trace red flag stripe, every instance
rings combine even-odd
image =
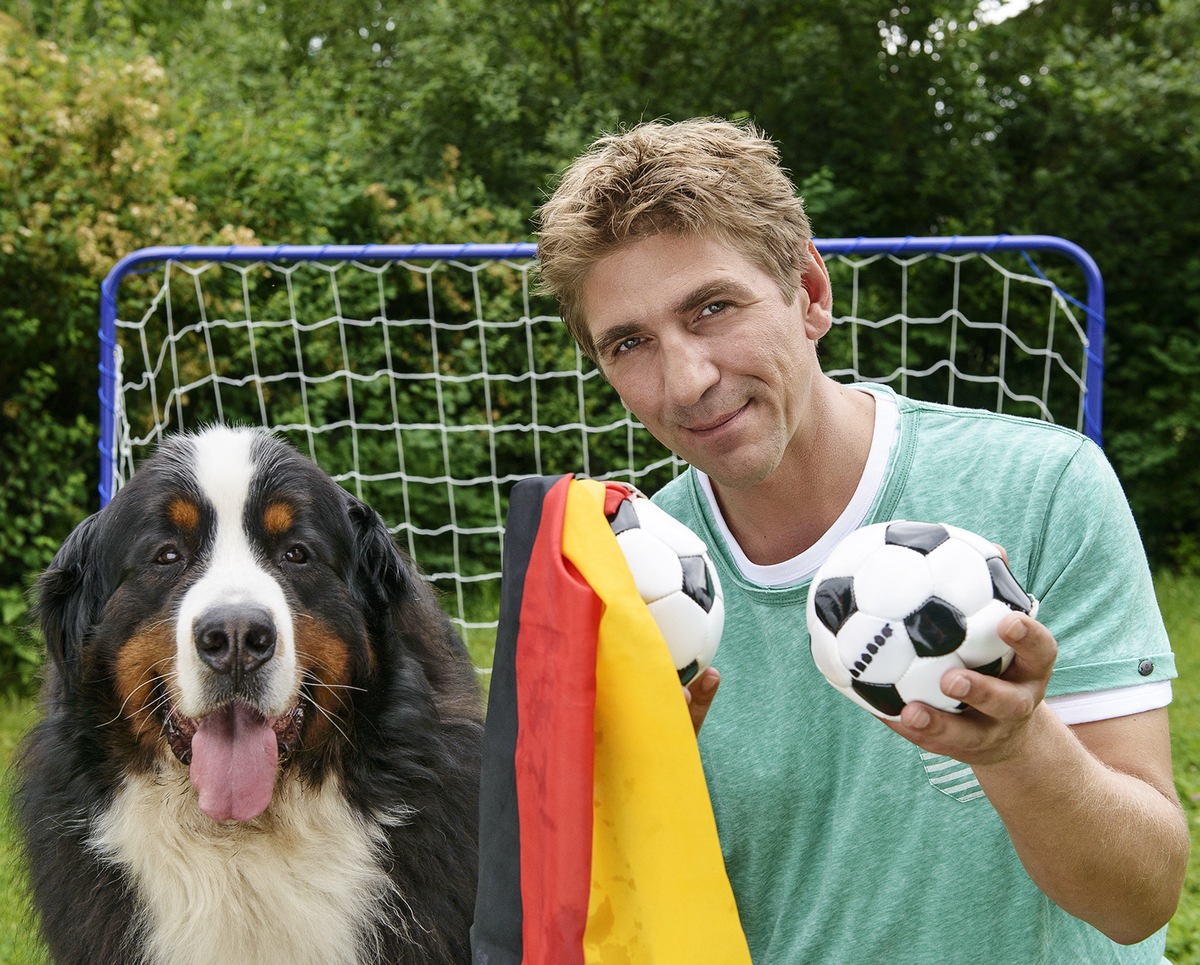
[[[514,764],[520,825],[523,962],[527,965],[575,965],[583,962],[582,941],[587,915],[591,874],[596,644],[601,608],[594,591],[562,554],[562,526],[570,477],[564,477],[548,491],[525,579],[516,662],[518,729]]]

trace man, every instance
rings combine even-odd
[[[1174,790],[1166,709],[1175,668],[1136,529],[1118,482],[1098,448],[1075,432],[1023,419],[912,402],[879,386],[842,386],[821,373],[816,344],[832,324],[830,284],[802,206],[772,144],[750,126],[706,118],[677,124],[651,123],[600,140],[568,170],[540,212],[540,278],[559,299],[568,328],[638,419],[692,467],[654,498],[709,541],[725,589],[726,627],[716,670],[692,683],[690,702],[726,862],[752,955],[757,962],[1158,962],[1181,890],[1189,846],[1187,825]],[[1016,656],[1002,680],[963,670],[946,672],[941,689],[968,705],[961,716],[910,703],[894,725],[875,719],[829,688],[811,662],[803,609],[812,575],[838,539],[860,525],[896,518],[939,521],[971,529],[1006,547],[1016,577],[1041,603],[1040,622],[1014,612],[1001,627]],[[937,779],[958,761],[971,769],[952,791]]]

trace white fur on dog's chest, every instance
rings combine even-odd
[[[122,867],[135,885],[145,923],[144,965],[279,965],[331,965],[371,960],[377,921],[391,917],[405,905],[381,864],[385,833],[381,824],[368,822],[351,810],[333,780],[318,790],[303,787],[285,775],[278,784],[272,804],[260,818],[243,824],[213,822],[200,812],[185,772],[172,767],[158,779],[146,776],[129,779],[93,827],[90,846],[105,859]],[[405,823],[403,813],[383,818],[391,825]]]

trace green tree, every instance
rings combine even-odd
[[[1191,497],[1200,491],[1200,466],[1194,458],[1200,431],[1200,398],[1193,387],[1200,374],[1200,352],[1193,334],[1200,305],[1200,199],[1194,176],[1200,164],[1200,7],[1184,2],[1134,3],[1041,4],[1005,27],[1007,42],[987,62],[987,88],[1010,99],[993,142],[1009,188],[991,218],[1002,230],[1056,233],[1071,238],[1093,253],[1104,275],[1107,301],[1105,400],[1106,448],[1124,482],[1154,560],[1194,568],[1200,566],[1200,513]]]
[[[114,259],[134,246],[203,231],[192,203],[172,189],[171,174],[178,160],[178,147],[163,114],[168,102],[162,70],[144,50],[133,46],[118,60],[101,57],[86,44],[69,54],[51,40],[38,40],[9,17],[0,17],[0,300],[5,349],[0,355],[0,520],[0,672],[10,685],[27,686],[34,666],[23,630],[27,586],[92,503],[84,480],[94,480],[98,285]]]

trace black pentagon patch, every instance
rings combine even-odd
[[[924,555],[930,552],[949,539],[949,532],[941,524],[900,521],[888,525],[885,536],[885,543],[911,549]]]
[[[1003,668],[1002,664],[1003,662],[1002,658],[998,658],[988,663],[975,667],[969,668],[977,672],[989,676],[996,677],[1000,676]]]
[[[994,598],[1004,603],[1012,609],[1026,613],[1030,612],[1032,606],[1030,597],[1021,587],[1014,577],[1001,557],[992,557],[987,560],[988,567],[991,574]]]
[[[607,517],[615,535],[619,535],[627,530],[640,528],[640,521],[630,499],[621,499],[617,509],[612,515]]]
[[[853,589],[853,579],[849,577],[832,577],[822,581],[815,589],[814,608],[820,622],[833,633],[837,634],[848,619],[857,610]]]
[[[702,557],[693,556],[679,558],[683,574],[682,588],[684,593],[693,600],[707,613],[712,609],[714,594],[709,572]]]
[[[932,597],[906,618],[904,622],[915,651],[921,657],[932,657],[946,655],[957,649],[965,640],[966,624],[964,615],[954,606],[936,597]]]
[[[894,685],[888,684],[874,684],[855,680],[851,683],[851,687],[864,701],[884,714],[892,717],[898,716],[905,705],[905,702]]]

